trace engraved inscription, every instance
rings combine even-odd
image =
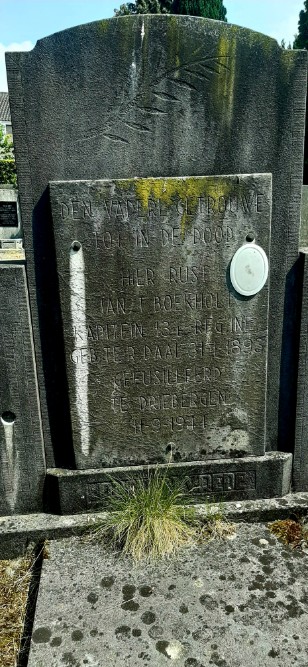
[[[271,177],[267,175],[156,179],[134,179],[123,181],[67,182],[51,184],[51,198],[61,302],[74,448],[78,467],[93,467],[160,462],[170,460],[169,441],[174,442],[178,461],[237,457],[264,454],[265,393],[266,386],[268,286],[251,299],[240,298],[232,289],[229,277],[229,266],[234,253],[250,237],[269,253],[271,209]],[[241,477],[205,477],[201,484],[210,491],[239,489]]]
[[[114,143],[124,147],[132,141],[136,144],[136,137],[153,133],[153,125],[148,120],[154,117],[158,120],[165,119],[171,110],[173,114],[182,113],[186,106],[186,97],[192,93],[204,95],[204,89],[212,79],[216,80],[220,78],[226,82],[228,74],[230,56],[225,54],[217,55],[216,51],[208,53],[208,44],[197,49],[198,55],[190,60],[185,58],[184,62],[172,67],[164,66],[163,62],[159,62],[158,68],[154,67],[151,75],[146,77],[145,82],[139,81],[135,91],[131,96],[124,95],[123,99],[111,113],[102,113],[100,123],[87,131],[83,132],[83,136],[73,141],[73,146],[79,151],[82,143],[94,139],[96,144],[107,146],[107,151]],[[135,120],[128,120],[131,110]],[[203,54],[199,51],[204,49]]]
[[[230,471],[211,472],[198,474],[193,471],[189,480],[184,480],[184,487],[191,496],[191,498],[196,497],[205,498],[213,496],[213,500],[220,498],[222,494],[230,499],[235,496],[239,492],[252,492],[256,491],[257,476],[256,470]],[[86,509],[101,508],[114,493],[115,487],[111,481],[109,482],[94,482],[86,485],[85,497],[84,497]],[[127,490],[133,487],[135,482],[131,478],[123,476],[116,481]],[[172,474],[171,468],[167,476],[176,481],[176,475]],[[147,482],[147,477],[139,473],[138,477]]]
[[[18,227],[17,206],[17,202],[6,202],[0,201],[0,227]]]
[[[256,488],[256,471],[245,472],[211,473],[199,476],[200,484],[200,492],[210,493],[239,491],[240,490],[252,490]]]
[[[240,211],[245,215],[253,212],[262,213],[266,205],[264,200],[265,193],[247,190],[238,194],[234,192],[228,195],[217,196],[209,195],[187,197],[183,199],[179,198],[173,202],[167,202],[160,199],[154,200],[149,197],[145,206],[143,201],[137,198],[101,199],[100,204],[100,210],[108,221],[118,219],[124,221],[137,218],[147,219],[158,218],[167,219],[172,208],[178,214],[193,218],[197,215],[204,217],[217,213],[222,214],[228,212],[236,214]],[[90,199],[80,199],[76,197],[58,203],[62,219],[84,220],[88,217],[94,217],[93,209],[96,203]],[[178,228],[169,226],[162,228],[162,237],[172,231],[172,235],[178,237]],[[197,239],[200,233],[198,228],[194,227]],[[213,233],[209,226],[207,232],[211,238]]]

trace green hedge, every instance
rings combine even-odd
[[[16,167],[14,159],[0,159],[0,184],[10,184],[16,187],[17,183]]]

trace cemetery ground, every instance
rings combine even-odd
[[[180,547],[169,557],[134,560],[131,555],[125,555],[112,542],[97,538],[97,529],[111,525],[108,513],[58,517],[52,516],[11,517],[2,520],[0,532],[1,555],[7,555],[18,534],[21,551],[28,545],[28,554],[26,559],[1,560],[0,622],[2,647],[0,667],[80,667],[84,665],[122,667],[174,664],[181,667],[243,667],[248,664],[258,667],[266,662],[276,667],[307,667],[308,641],[308,604],[306,528],[307,494],[293,494],[281,499],[195,506],[196,518],[201,527],[198,539]],[[17,647],[25,620],[22,649],[16,663]],[[34,572],[29,554],[29,544],[35,545]],[[26,602],[32,571],[32,583],[26,611]],[[227,528],[221,537],[221,524]],[[42,552],[43,537],[48,538]]]
[[[0,657],[0,661],[1,667],[14,667],[21,645],[24,632],[28,594],[32,573],[33,559],[29,556],[19,558],[0,561]]]

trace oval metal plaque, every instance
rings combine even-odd
[[[264,286],[268,277],[268,259],[263,249],[254,243],[247,243],[240,247],[236,252],[231,262],[230,271],[230,276],[231,282],[235,290],[240,294],[246,296],[251,296],[257,294]]]

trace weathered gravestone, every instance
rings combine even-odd
[[[304,185],[302,189],[301,219],[300,234],[300,255],[302,266],[303,275],[300,341],[298,373],[297,400],[296,425],[293,476],[294,487],[295,491],[308,491],[308,367],[308,278],[307,265],[308,243],[308,186]]]
[[[102,466],[155,462],[172,455],[177,470],[196,472],[199,495],[217,492],[232,498],[280,494],[288,490],[290,453],[294,441],[299,279],[297,268],[306,80],[306,52],[282,50],[274,40],[235,26],[192,17],[138,16],[118,18],[81,26],[40,41],[32,52],[7,54],[8,76],[36,343],[46,449],[50,479],[63,491],[62,510],[74,508],[74,488],[77,492],[79,508],[91,506],[94,498],[109,490]],[[206,193],[209,175],[223,198],[240,174],[251,174],[238,182],[254,192],[262,186],[268,208],[245,217],[244,211],[232,212],[209,211],[208,222],[197,220],[196,202],[181,209],[183,177]],[[267,286],[248,301],[237,298],[229,282],[228,265],[252,230],[270,259],[269,317],[266,319]],[[126,218],[123,211],[108,222],[108,204],[104,210],[104,193],[113,188],[117,199],[127,200],[127,191],[146,212],[145,197],[136,196],[138,185],[119,180],[157,178],[158,191],[172,176],[177,197],[156,196],[167,208],[159,221],[149,214],[153,253],[148,264],[145,243],[147,236],[136,212]],[[191,370],[187,399],[179,388],[168,392],[170,409],[155,384],[153,370],[174,372],[176,368]],[[184,294],[214,294],[210,308],[191,315]],[[121,300],[131,294],[133,301],[144,296],[146,310],[134,318],[121,310]],[[191,355],[194,327],[204,353],[197,363]],[[273,175],[271,242],[269,247],[269,179],[264,174]],[[137,380],[152,371],[151,390],[141,393]],[[127,337],[137,335],[143,326],[152,341],[126,343]],[[225,225],[234,231],[234,238],[225,233],[222,246],[214,230]],[[204,369],[201,392],[205,407],[194,390],[200,367]],[[189,329],[183,347],[176,346],[181,325]],[[191,236],[182,236],[192,225],[199,241],[194,249]],[[210,353],[210,336],[215,349],[222,345],[219,362]],[[136,360],[124,356],[126,347],[136,348]],[[216,317],[215,303],[223,303],[223,318]],[[123,247],[115,247],[121,230],[125,230]],[[249,466],[249,477],[235,483],[235,473],[246,474]],[[196,281],[194,290],[181,282],[185,278]],[[54,210],[51,214],[48,188],[50,182]],[[199,401],[197,422],[191,410]],[[171,314],[172,294],[178,301]],[[181,281],[171,291],[171,279]],[[166,245],[160,241],[164,224]],[[88,466],[96,467],[96,473],[88,473]],[[156,318],[153,303],[161,310]],[[229,361],[238,354],[238,365]],[[220,381],[214,376],[222,370]]]
[[[0,238],[2,239],[21,238],[21,230],[19,210],[18,197],[16,189],[11,186],[0,184]]]
[[[299,244],[301,248],[308,248],[308,186],[303,184],[302,189],[301,214],[300,235]]]
[[[24,263],[25,257],[22,238],[21,218],[20,214],[18,196],[17,190],[10,185],[0,184],[0,263],[7,263],[19,261]],[[24,296],[28,300],[28,291]]]
[[[16,201],[0,201],[0,227],[9,227],[18,228],[17,205]]]
[[[42,510],[43,506],[43,490],[46,471],[42,433],[34,352],[25,267],[17,260],[15,264],[5,262],[1,255],[0,268],[0,376],[1,380],[0,399],[0,514],[20,514]]]
[[[46,471],[38,391],[33,339],[25,265],[25,254],[22,242],[22,233],[17,190],[9,186],[0,184],[0,373],[0,514],[11,514],[33,512],[43,509],[43,490]]]
[[[228,458],[264,454],[268,320],[268,287],[264,286],[257,295],[243,297],[231,289],[228,271],[231,258],[248,237],[252,247],[257,241],[269,255],[271,209],[271,175],[255,176],[205,177],[52,183],[50,189],[65,346],[70,408],[75,456],[78,469],[160,462]],[[247,279],[253,278],[252,267],[246,266]]]

